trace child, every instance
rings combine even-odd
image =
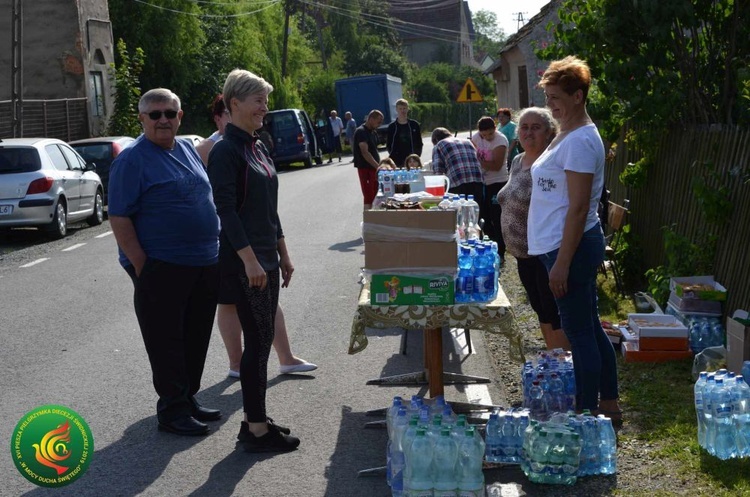
[[[422,169],[423,165],[420,156],[416,154],[410,154],[405,160],[405,167],[407,170],[416,169]]]
[[[379,163],[378,171],[379,170],[394,170],[396,169],[396,165],[392,159],[388,158],[383,158]]]

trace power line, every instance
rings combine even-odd
[[[190,15],[195,17],[212,18],[231,18],[242,17],[256,14],[274,6],[275,5],[281,2],[281,0],[261,0],[256,4],[266,3],[267,5],[256,10],[252,11],[243,12],[235,14],[211,14],[185,11],[166,7],[150,3],[144,0],[134,0],[135,2],[160,10],[179,14]],[[204,0],[202,3],[209,3],[215,5],[237,5],[237,4],[210,2]],[[198,2],[200,0],[190,0]]]

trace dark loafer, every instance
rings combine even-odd
[[[203,422],[210,421],[215,421],[221,419],[221,411],[217,409],[212,409],[206,408],[202,406],[194,406],[191,413],[192,417],[199,421]]]
[[[197,420],[190,415],[167,422],[159,422],[158,427],[159,430],[185,436],[199,436],[207,434],[209,431],[209,427],[205,424]]]

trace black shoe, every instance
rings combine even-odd
[[[206,408],[202,406],[194,406],[191,413],[192,417],[199,421],[203,422],[210,421],[215,421],[220,419],[222,415],[220,410],[216,409],[212,409]]]
[[[167,422],[159,422],[158,427],[159,430],[185,436],[199,436],[207,434],[209,431],[209,427],[205,424],[197,420],[191,416],[186,416]]]
[[[291,432],[290,428],[286,427],[276,424],[272,418],[268,417],[267,418],[267,424],[269,425],[269,429],[274,429],[282,433],[282,434],[289,435]]]
[[[247,424],[243,422],[241,428],[238,438],[246,452],[281,452],[294,450],[299,446],[300,442],[298,438],[284,434],[277,430],[271,429],[261,437],[257,437],[250,432]]]

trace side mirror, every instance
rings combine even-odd
[[[85,167],[85,171],[91,171],[96,172],[97,167],[95,162],[87,162]]]

